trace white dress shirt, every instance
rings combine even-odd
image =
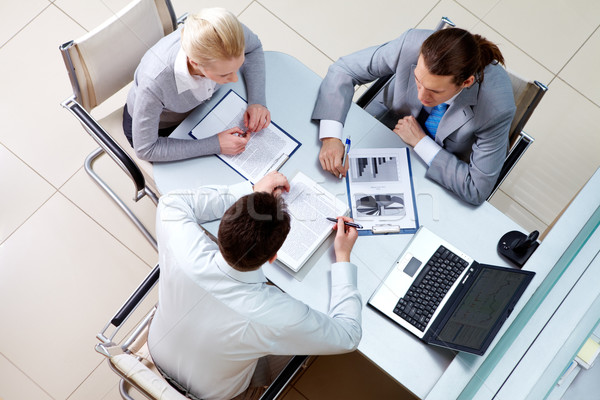
[[[210,79],[202,76],[190,74],[187,62],[187,56],[183,50],[183,48],[180,48],[176,56],[174,64],[174,73],[177,90],[179,94],[189,90],[199,102],[203,102],[211,98],[215,90],[217,84]]]
[[[151,355],[156,363],[172,378],[202,399],[229,399],[244,391],[250,382],[258,359],[266,355],[331,354],[353,351],[361,338],[361,297],[356,285],[356,265],[349,263],[334,263],[331,268],[332,287],[329,312],[325,314],[312,309],[273,286],[268,285],[261,269],[248,272],[241,272],[230,267],[220,253],[217,245],[205,234],[199,223],[219,218],[240,197],[251,192],[250,184],[246,182],[231,187],[221,186],[202,187],[196,190],[174,192],[162,197],[158,208],[156,225],[159,247],[160,273],[158,310],[151,324],[148,342]]]
[[[427,135],[415,145],[414,150],[421,159],[429,165],[430,165],[437,154],[442,148],[436,141]],[[319,139],[321,140],[325,138],[336,138],[343,142],[342,139],[343,129],[343,125],[341,122],[334,120],[320,120],[319,135]],[[450,106],[458,95],[463,91],[461,90],[450,99],[444,102]],[[424,106],[423,108],[430,114],[432,107],[428,107]]]

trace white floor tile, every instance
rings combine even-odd
[[[95,335],[149,271],[149,267],[84,214],[61,194],[56,194],[7,240],[0,247],[0,334],[0,352],[54,398],[63,399],[70,395],[98,364],[101,357],[94,351]]]
[[[0,109],[0,118],[3,124],[0,134],[0,141],[20,158],[57,188],[79,169],[84,158],[93,148],[93,143],[82,131],[79,125],[67,111],[61,108],[60,103],[72,93],[71,88],[58,46],[62,43],[82,34],[83,30],[63,13],[54,6],[50,6],[35,19],[12,40],[0,49],[0,59],[17,61],[0,63],[0,101],[4,105]]]
[[[598,29],[560,73],[559,76],[578,91],[586,96],[600,107],[600,74],[597,73],[600,71],[600,29]]]
[[[501,190],[498,190],[489,202],[496,208],[520,225],[525,231],[530,232],[537,230],[541,233],[545,231],[548,225],[541,221],[528,211],[514,201]]]
[[[15,1],[17,2],[4,1],[0,2],[0,47],[1,47],[24,27],[43,10],[50,5],[47,0],[31,0],[29,1]]]
[[[238,16],[246,7],[252,3],[252,0],[172,0],[173,6],[177,16],[180,16],[186,12],[191,14],[199,12],[202,8],[213,7],[221,7],[226,9]]]
[[[68,400],[122,400],[119,391],[119,378],[110,368],[106,361],[102,361],[98,366],[67,399]]]
[[[85,2],[76,0],[57,0],[53,3],[88,31],[90,31],[98,26],[106,20],[115,14],[132,1],[128,0],[86,0]]]
[[[0,388],[0,398],[4,400],[19,400],[26,399],[47,400],[51,400],[51,397],[46,393],[27,376],[0,353],[0,382],[3,382]]]
[[[334,60],[342,56],[369,46],[376,45],[386,42],[398,36],[408,29],[416,26],[419,22],[437,2],[433,0],[425,0],[417,2],[409,0],[380,0],[370,1],[366,7],[364,2],[340,0],[323,1],[315,0],[291,0],[287,1],[271,0],[264,0],[260,3],[271,11],[285,23]]]
[[[586,0],[567,2],[563,0],[503,0],[481,19],[494,29],[555,74],[563,67],[598,26],[600,13],[600,2],[593,0]]]
[[[156,250],[149,243],[142,234],[106,193],[97,186],[82,168],[59,190],[124,245],[146,262],[150,266],[154,266],[157,262],[158,258]],[[154,237],[155,235],[155,223],[156,207],[150,199],[146,197],[137,202],[132,201],[135,189],[134,185],[125,173],[107,156],[103,154],[94,164],[94,169],[97,173],[119,196],[132,210],[147,228]]]
[[[477,17],[453,0],[443,0],[436,4],[435,6],[423,20],[419,23],[417,27],[423,29],[435,29],[440,21],[442,17],[447,17],[460,28],[472,31],[472,28],[480,21]]]
[[[600,166],[600,139],[597,122],[600,118],[600,108],[580,95],[559,79],[555,79],[550,85],[547,93],[529,121],[525,130],[533,134],[535,141],[507,178],[502,187],[505,193],[546,224],[550,224],[556,216]]]
[[[506,38],[485,24],[481,22],[474,26],[471,32],[481,35],[497,45],[505,58],[505,67],[523,77],[530,80],[536,80],[546,85],[548,85],[554,77],[554,74],[534,59],[528,54],[516,46]]]
[[[291,55],[300,60],[311,69],[321,76],[324,77],[332,61],[311,44],[291,29],[258,3],[254,3],[240,14],[240,20],[256,33],[261,40],[264,50],[280,51]]]
[[[468,10],[479,18],[483,18],[499,4],[503,0],[456,0],[456,3],[461,5],[464,9]]]
[[[4,194],[0,198],[0,244],[56,191],[53,187],[10,152],[4,146],[0,145],[0,186]]]

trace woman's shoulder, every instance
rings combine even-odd
[[[149,77],[150,79],[154,79],[167,70],[172,70],[174,65],[177,54],[181,46],[181,40],[180,31],[175,31],[161,39],[145,53],[138,68],[138,75],[140,74]]]

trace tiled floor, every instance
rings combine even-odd
[[[70,94],[70,86],[57,45],[84,34],[126,4],[129,0],[31,0],[0,3],[0,121],[0,188],[0,343],[0,398],[5,400],[38,399],[117,399],[116,380],[93,349],[95,334],[154,264],[157,256],[137,231],[88,178],[82,169],[83,159],[95,146],[60,103]],[[368,2],[356,0],[225,0],[172,0],[177,14],[215,5],[226,6],[261,37],[265,49],[291,53],[323,77],[329,64],[340,56],[363,47],[387,41],[410,27],[433,27],[442,15],[449,16],[460,26],[482,34],[499,44],[511,69],[549,85],[549,91],[525,129],[537,139],[491,202],[527,229],[544,229],[600,165],[600,73],[600,2],[593,0],[566,1],[558,0],[376,0]],[[101,159],[98,170],[129,199],[133,189],[112,164]],[[291,399],[327,398],[328,389],[317,390],[307,382],[297,385]],[[136,206],[145,221],[152,226],[154,208],[147,200]],[[375,368],[356,359],[349,365],[365,369]],[[123,103],[123,96],[111,102],[111,106]]]

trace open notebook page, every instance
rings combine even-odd
[[[347,203],[338,199],[300,171],[290,182],[290,192],[283,194],[291,217],[291,230],[282,247],[278,252],[278,260],[294,271],[298,271],[332,231],[333,223],[325,218],[330,217],[335,217],[348,214],[349,210]]]

